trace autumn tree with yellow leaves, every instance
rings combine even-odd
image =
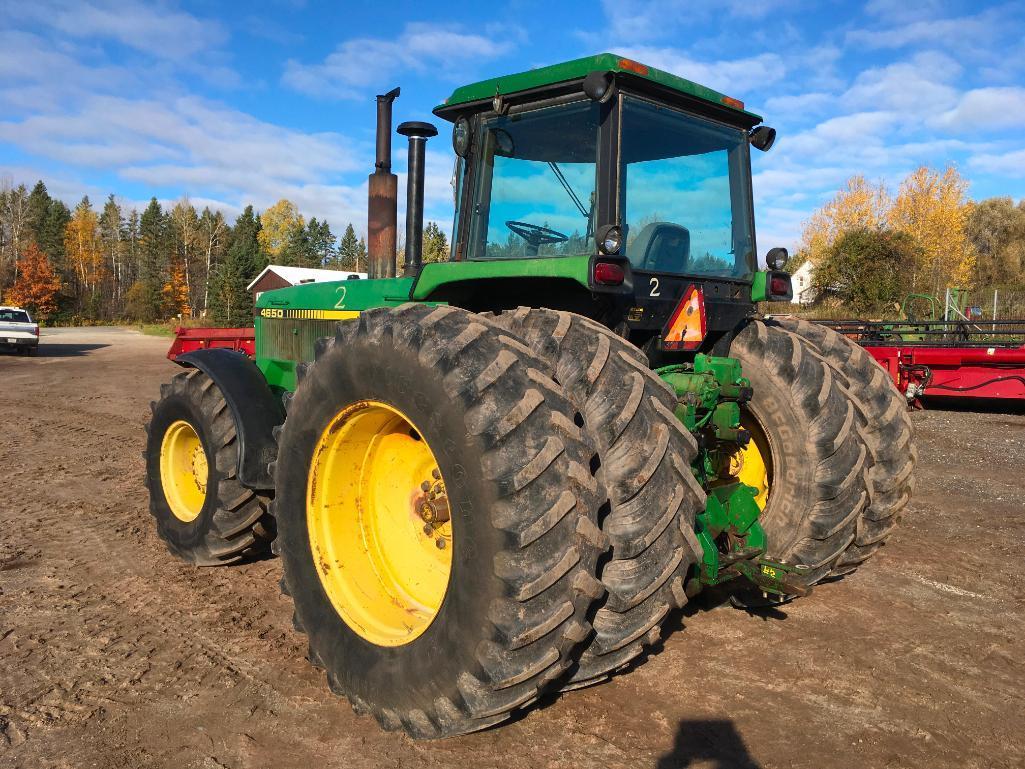
[[[863,176],[852,176],[834,198],[811,216],[804,226],[799,261],[810,260],[816,267],[833,252],[834,247],[848,232],[883,231],[895,234],[906,234],[917,248],[910,252],[918,255],[901,265],[903,282],[911,291],[941,294],[947,286],[968,285],[971,280],[976,253],[966,233],[972,204],[966,197],[968,183],[952,166],[941,172],[922,166],[907,176],[900,185],[896,196],[892,196],[883,183],[869,183]]]
[[[911,285],[914,290],[939,295],[948,286],[965,286],[970,280],[975,256],[967,238],[966,226],[970,212],[970,204],[966,196],[968,184],[953,167],[949,167],[941,173],[926,167],[920,167],[901,182],[898,194],[888,212],[887,223],[892,230],[906,232],[922,248],[922,261],[911,266]]]
[[[98,217],[86,195],[76,207],[65,229],[64,245],[68,261],[74,265],[75,274],[80,284],[90,292],[94,293],[103,277],[104,269],[104,253],[99,234]]]
[[[800,255],[814,264],[818,264],[824,254],[847,232],[862,229],[877,229],[886,222],[891,203],[890,195],[882,183],[873,184],[867,181],[864,176],[857,175],[850,178],[836,196],[811,216],[804,226]]]
[[[180,263],[172,266],[168,280],[164,285],[161,292],[165,314],[172,316],[179,315],[187,316],[191,315],[190,290],[185,265]]]
[[[289,243],[295,232],[305,226],[305,220],[294,203],[286,199],[282,199],[260,214],[261,229],[259,235],[259,243],[263,251],[272,257],[276,257]]]

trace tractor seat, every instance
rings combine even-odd
[[[630,260],[635,269],[665,272],[683,272],[690,255],[690,234],[688,229],[680,225],[663,222],[653,222],[644,227],[627,249]]]

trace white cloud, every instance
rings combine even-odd
[[[765,112],[770,113],[818,113],[825,109],[831,104],[835,104],[837,100],[836,96],[827,92],[810,92],[802,94],[777,96],[767,99],[765,103]]]
[[[696,60],[679,49],[654,47],[636,47],[619,50],[621,54],[650,66],[663,70],[735,97],[742,98],[744,92],[769,85],[782,80],[786,73],[784,62],[778,54],[768,53],[742,59],[707,62]]]
[[[79,110],[0,123],[0,139],[32,154],[72,166],[92,168],[153,189],[179,190],[201,200],[206,196],[225,202],[228,211],[238,211],[248,202],[264,209],[281,197],[290,197],[305,213],[338,222],[365,220],[365,185],[347,183],[347,173],[371,167],[372,149],[333,133],[310,134],[270,124],[245,113],[192,96],[174,98],[167,101],[135,100],[111,96],[98,96],[86,101]]]
[[[757,19],[778,12],[780,3],[759,3],[748,0],[707,0],[701,3],[694,3],[687,0],[602,0],[603,11],[611,26],[601,37],[605,39],[625,40],[631,43],[659,39],[686,25],[692,25],[696,17],[703,20],[711,16],[724,14],[734,18]],[[616,53],[621,53],[620,48],[615,48]]]
[[[1025,149],[1001,153],[985,153],[973,156],[969,160],[969,165],[977,170],[1003,177],[1018,178],[1025,178]]]
[[[61,34],[74,39],[112,40],[156,58],[185,59],[225,41],[228,33],[219,22],[198,18],[186,12],[168,8],[156,3],[144,3],[131,0],[35,0],[26,3],[6,4],[3,13],[50,27]]]
[[[989,87],[971,90],[965,93],[955,107],[939,117],[938,124],[957,130],[992,130],[1019,127],[1025,122],[1025,87]]]
[[[906,110],[912,102],[916,111],[923,114],[949,109],[957,101],[957,90],[948,82],[961,73],[962,67],[947,55],[931,52],[923,52],[906,61],[902,61],[883,67],[866,69],[860,73],[841,99],[843,103],[852,109],[883,109]]]
[[[282,79],[283,83],[306,94],[327,99],[354,98],[362,95],[361,90],[375,86],[387,86],[391,77],[403,70],[426,72],[433,70],[444,77],[458,75],[461,65],[467,61],[479,61],[496,58],[510,51],[513,46],[509,39],[499,40],[484,35],[463,31],[456,25],[424,23],[408,23],[396,39],[361,38],[344,41],[319,64],[304,64],[294,59],[287,61]]]
[[[871,29],[860,28],[852,30],[845,36],[848,45],[877,49],[898,48],[915,45],[945,46],[961,55],[970,51],[976,53],[1000,39],[1004,30],[1007,15],[1004,8],[992,8],[976,15],[953,18],[941,17],[941,13],[918,9],[906,10],[898,14],[888,14],[882,17],[882,25]]]

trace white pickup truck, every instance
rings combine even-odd
[[[39,345],[39,326],[33,322],[28,312],[22,308],[0,306],[0,350],[7,350],[12,349],[27,355],[33,354]]]

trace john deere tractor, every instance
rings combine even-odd
[[[425,144],[438,131],[429,123],[407,122],[397,128],[409,141],[404,264],[396,270],[396,177],[391,171],[391,114],[398,89],[378,98],[377,164],[369,182],[370,278],[304,285],[263,293],[256,302],[256,359],[219,349],[179,356],[182,368],[154,404],[148,444],[148,484],[159,533],[174,553],[199,565],[231,563],[272,543],[283,565],[282,588],[294,602],[294,626],[308,635],[310,662],[325,669],[329,686],[383,725],[424,739],[469,732],[503,721],[547,692],[595,683],[637,661],[657,641],[664,618],[704,588],[733,589],[739,602],[780,601],[807,593],[813,584],[851,572],[884,544],[910,494],[916,455],[904,400],[865,351],[830,330],[798,320],[760,318],[755,302],[791,296],[783,248],[768,251],[768,269],[759,270],[754,235],[750,151],[770,148],[776,134],[739,101],[666,72],[608,53],[460,87],[433,113],[452,124],[454,215],[449,261],[421,264]]]

